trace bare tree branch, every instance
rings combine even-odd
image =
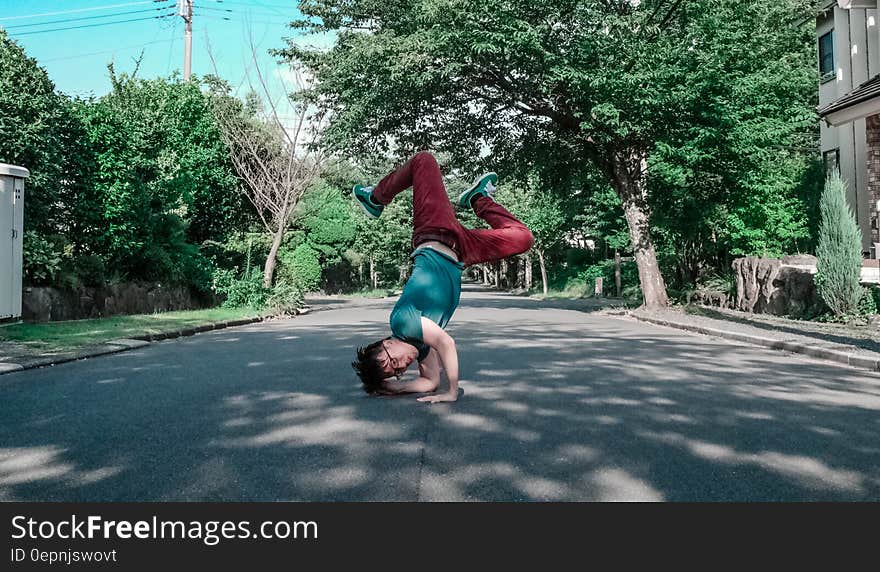
[[[235,170],[242,181],[245,194],[252,204],[271,239],[271,248],[264,267],[264,286],[268,287],[272,284],[278,251],[305,192],[320,175],[324,157],[314,142],[323,127],[323,116],[309,109],[307,105],[291,102],[294,112],[292,129],[286,129],[266,76],[257,61],[255,44],[250,36],[251,58],[263,100],[268,106],[268,113],[249,114],[240,101],[226,93],[214,94],[214,113]],[[294,76],[301,89],[302,75],[294,69]],[[305,145],[301,139],[306,133],[313,138]],[[209,55],[216,71],[216,63],[209,49]]]

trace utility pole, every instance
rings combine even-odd
[[[192,38],[193,0],[178,0],[178,15],[182,17],[185,23],[184,59],[184,81],[189,81],[191,74]]]

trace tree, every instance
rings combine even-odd
[[[743,42],[739,54],[754,47],[748,27],[754,20],[717,19],[713,10],[736,11],[736,5],[751,4],[729,0],[663,0],[592,2],[565,0],[550,3],[521,0],[426,0],[415,2],[376,3],[369,0],[300,2],[304,18],[295,25],[309,31],[340,30],[338,42],[330,51],[309,50],[291,42],[282,54],[290,60],[301,60],[317,77],[311,100],[334,111],[326,142],[335,147],[360,152],[386,147],[391,142],[406,153],[425,147],[450,151],[462,165],[479,162],[481,148],[489,147],[492,161],[526,169],[539,163],[593,163],[622,201],[646,306],[663,306],[667,302],[665,283],[658,266],[651,226],[652,193],[647,185],[648,159],[658,141],[688,124],[695,107],[687,103],[713,97],[710,83],[701,84],[699,94],[683,79],[712,55],[700,41],[708,21],[736,31]],[[769,23],[793,17],[795,0],[761,8]]]
[[[183,82],[176,78],[138,79],[134,74],[116,73],[111,64],[109,68],[112,91],[101,99],[75,102],[82,127],[87,161],[80,167],[80,174],[85,180],[78,197],[70,196],[71,207],[77,209],[78,224],[88,223],[84,231],[70,237],[86,251],[100,253],[123,278],[190,283],[194,274],[204,275],[207,262],[200,256],[197,245],[207,240],[221,241],[245,219],[237,180],[213,116],[209,98],[200,89],[201,81]],[[83,212],[84,205],[97,205],[99,212]]]
[[[17,42],[9,38],[5,31],[0,28],[0,162],[18,165],[28,168],[31,175],[28,181],[25,221],[26,229],[37,231],[44,235],[55,233],[63,226],[64,211],[57,208],[61,191],[69,184],[64,175],[68,148],[65,130],[70,126],[72,119],[63,97],[55,93],[55,89],[46,72],[34,59],[28,57]]]
[[[406,268],[412,248],[412,193],[400,193],[384,210],[380,219],[367,219],[357,206],[351,205],[352,210],[358,210],[354,214],[357,226],[357,233],[354,245],[355,250],[364,257],[370,271],[370,286],[374,289],[379,287],[381,271],[385,269],[386,280],[391,271],[395,271],[394,282],[399,281],[402,268]]]
[[[692,284],[706,274],[730,269],[730,255],[771,256],[811,250],[810,230],[816,227],[815,205],[822,188],[816,176],[818,137],[815,49],[815,26],[810,17],[797,26],[793,21],[803,10],[803,2],[760,3],[712,0],[691,3],[692,10],[701,12],[690,27],[694,57],[686,61],[681,76],[687,78],[686,87],[678,90],[682,121],[659,139],[649,158],[649,181],[658,245],[679,285]]]
[[[860,280],[862,261],[860,231],[845,197],[845,184],[839,175],[834,175],[827,180],[820,202],[821,219],[817,250],[818,263],[815,281],[818,293],[838,318],[849,315],[855,314],[862,295]]]
[[[351,209],[351,196],[343,193],[342,189],[350,188],[352,184],[348,181],[341,185],[331,184],[322,177],[304,197],[300,205],[300,211],[297,215],[296,228],[301,231],[303,241],[315,254],[320,264],[320,284],[325,292],[339,291],[351,282],[351,261],[344,256],[349,252],[355,241],[357,233],[356,217],[362,214]]]
[[[320,131],[321,113],[315,113],[304,103],[294,104],[292,127],[288,128],[282,120],[268,90],[261,69],[254,65],[268,103],[268,110],[248,108],[229,97],[229,88],[221,82],[214,82],[214,110],[223,140],[227,146],[231,160],[245,188],[247,195],[272,242],[265,264],[263,282],[265,289],[272,286],[278,252],[304,193],[319,178],[324,157],[322,152],[313,142]]]
[[[541,275],[544,295],[548,294],[548,277],[545,257],[546,251],[562,242],[568,222],[559,199],[554,195],[546,191],[548,185],[542,184],[536,173],[522,181],[500,186],[497,195],[498,199],[521,221],[531,230],[535,240],[531,250],[537,253]]]

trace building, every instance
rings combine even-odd
[[[823,120],[820,126],[820,147],[827,171],[838,169],[848,188],[848,201],[852,208],[862,233],[863,252],[866,258],[880,258],[880,230],[877,225],[880,211],[880,10],[880,0],[825,0],[820,5],[816,23],[817,29],[819,77],[819,115]]]

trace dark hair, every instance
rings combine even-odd
[[[364,347],[357,349],[357,360],[352,362],[351,365],[363,383],[363,388],[365,392],[372,395],[382,393],[382,384],[386,376],[382,367],[376,359],[381,352],[381,346],[383,342],[390,338],[384,338]]]

